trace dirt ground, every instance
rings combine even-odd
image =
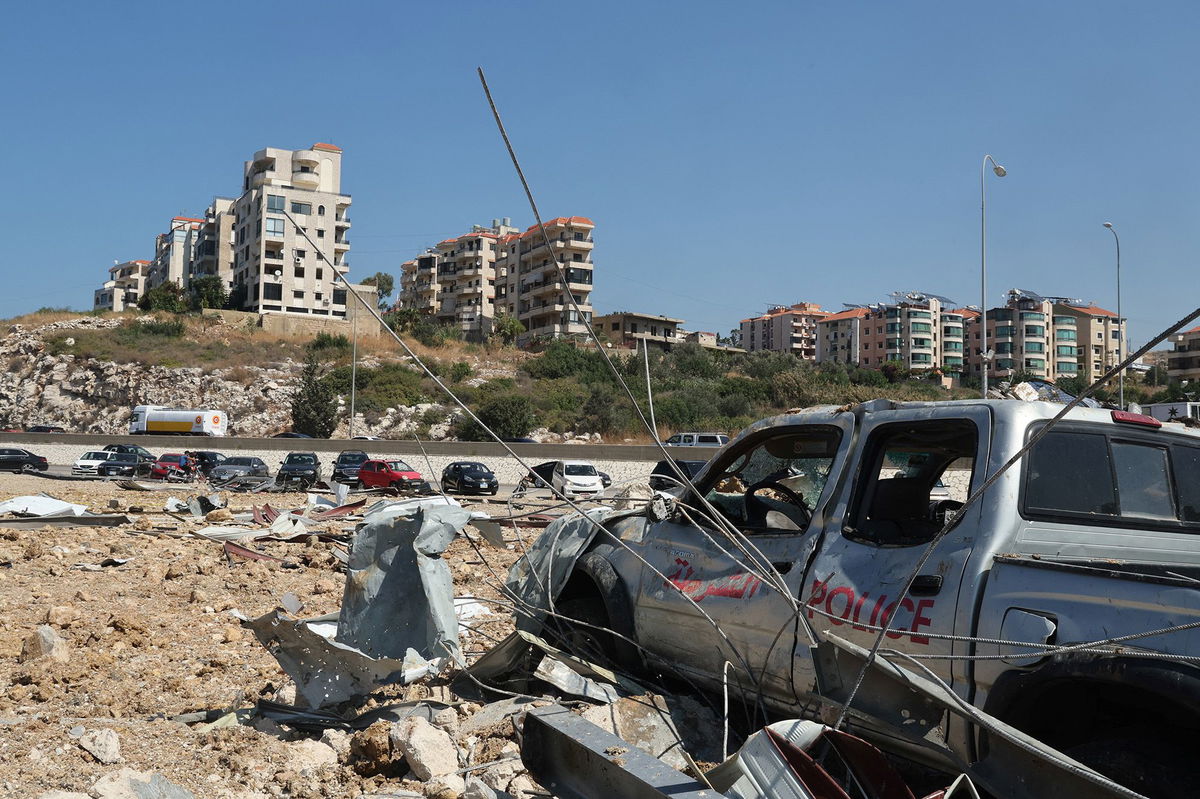
[[[386,728],[325,736],[338,756],[331,763],[324,744],[313,761],[315,736],[294,733],[267,721],[203,731],[170,718],[188,712],[250,708],[260,698],[290,700],[293,687],[273,658],[231,612],[254,618],[280,607],[287,592],[301,600],[303,618],[338,610],[344,581],[331,545],[314,537],[300,542],[256,542],[245,545],[284,560],[279,562],[228,559],[220,543],[179,535],[199,525],[158,513],[167,497],[200,493],[190,485],[171,492],[132,492],[103,482],[67,482],[0,474],[0,499],[42,492],[107,513],[112,499],[121,510],[143,505],[131,525],[109,528],[47,526],[32,530],[0,529],[0,763],[0,796],[35,796],[52,790],[88,792],[99,778],[122,768],[158,773],[199,797],[352,796],[422,790],[422,784],[399,779],[377,749],[387,749]],[[503,576],[516,553],[485,548],[486,563],[461,535],[445,554],[454,575],[456,595],[498,600],[495,574]],[[496,617],[468,622],[477,627],[461,639],[470,660],[512,630],[511,616],[496,604]],[[23,657],[27,639],[46,623],[67,642],[64,659]],[[511,749],[511,727],[500,726],[468,742],[476,763]],[[79,744],[85,733],[111,729],[119,738],[119,762],[105,764]],[[229,495],[231,511],[268,501],[276,508],[302,508],[305,495]],[[392,688],[367,703],[435,695],[455,701],[434,684]],[[78,566],[99,563],[106,558],[129,559],[124,565],[88,570]],[[328,522],[328,532],[351,531],[353,522]]]

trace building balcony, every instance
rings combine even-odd
[[[351,220],[343,216],[335,218],[335,226],[341,228],[347,228],[351,226]]]
[[[267,172],[262,171],[251,174],[249,181],[250,188],[259,188],[263,186],[266,181],[267,176]]]
[[[334,246],[335,250],[348,250],[350,247],[350,239],[342,239],[340,240],[334,240]]]
[[[316,168],[320,163],[320,158],[313,150],[299,150],[293,152],[292,157],[293,163],[296,163]]]
[[[555,250],[567,250],[590,251],[594,248],[594,242],[590,240],[581,241],[569,240],[561,240],[551,241]]]
[[[312,172],[295,171],[292,175],[292,185],[301,188],[314,190],[318,188],[320,183],[320,177],[318,173]]]

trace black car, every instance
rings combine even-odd
[[[551,489],[551,481],[558,461],[550,461],[532,467],[528,474],[521,480],[514,495],[519,495],[530,489]]]
[[[27,428],[26,432],[33,433],[64,433],[65,429],[61,426],[43,425],[35,425]]]
[[[602,471],[597,472],[601,479],[602,485],[605,489],[611,486],[612,482],[610,475]]]
[[[366,452],[359,450],[345,450],[340,453],[334,463],[331,479],[338,482],[353,483],[357,481],[360,468],[364,462],[370,459]]]
[[[184,453],[188,455],[196,462],[196,467],[201,474],[208,476],[213,469],[221,465],[228,458],[224,454],[213,451],[188,451]]]
[[[276,474],[276,484],[288,486],[295,486],[304,491],[321,479],[321,464],[314,452],[292,452],[287,455]]]
[[[460,461],[449,464],[443,471],[441,478],[442,491],[448,494],[453,492],[497,495],[499,483],[494,473],[482,463],[476,462]]]
[[[10,448],[0,449],[0,470],[17,472],[34,470],[41,471],[47,471],[48,465],[46,458],[35,455],[24,449]]]
[[[669,461],[663,460],[656,464],[649,479],[649,484],[652,489],[658,491],[668,490],[681,484],[676,472],[671,466]],[[679,468],[689,479],[693,479],[706,465],[707,461],[696,461],[675,459],[675,463]]]
[[[128,453],[136,455],[139,462],[153,462],[158,459],[151,453],[143,447],[137,445],[125,444],[111,444],[104,447],[104,450],[119,453]]]
[[[313,437],[309,435],[302,433],[289,431],[274,434],[273,438],[303,438],[308,439]]]
[[[114,452],[112,459],[98,465],[96,472],[99,477],[135,477],[142,473],[149,474],[149,464],[141,468],[141,464],[145,462],[141,460],[139,454],[131,452]]]

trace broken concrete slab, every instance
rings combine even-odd
[[[584,698],[602,704],[609,704],[619,700],[621,695],[614,686],[601,683],[584,676],[571,669],[567,664],[551,656],[545,655],[534,672],[534,676],[552,685],[567,694]]]
[[[391,726],[389,736],[393,749],[402,752],[410,769],[417,778],[423,781],[455,773],[459,768],[458,750],[449,734],[420,717],[412,717]]]
[[[588,708],[581,714],[584,719],[609,732],[678,770],[686,768],[687,762],[682,753],[681,736],[672,719],[665,698],[654,693],[638,697],[625,697],[610,705]]]
[[[139,771],[129,768],[123,768],[99,779],[92,787],[90,792],[93,799],[196,799],[192,792],[171,782],[161,774]]]
[[[24,640],[20,659],[22,663],[43,658],[48,658],[56,662],[65,663],[70,660],[70,649],[67,641],[58,635],[53,628],[47,625],[40,625],[32,634]]]
[[[460,721],[460,735],[476,733],[512,717],[526,712],[532,708],[536,700],[526,697],[512,697],[485,705],[476,712]]]
[[[320,741],[308,739],[303,739],[288,743],[288,751],[285,768],[306,775],[336,766],[338,762],[338,755],[335,749],[329,745]]]
[[[121,761],[119,737],[116,732],[110,729],[101,729],[99,730],[89,730],[79,737],[78,741],[79,745],[93,756],[102,764],[110,765]]]
[[[37,495],[15,497],[0,503],[0,514],[10,514],[39,517],[60,514],[67,512],[73,515],[82,515],[87,512],[87,506],[63,501],[45,493],[41,493]]]

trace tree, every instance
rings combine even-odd
[[[536,415],[534,405],[528,396],[507,394],[494,397],[484,402],[476,412],[479,419],[502,439],[513,439],[525,437],[536,424]],[[455,435],[462,440],[475,441],[490,440],[490,436],[473,420],[466,419],[456,426]]]
[[[379,308],[385,308],[387,304],[386,299],[393,293],[394,287],[394,279],[392,275],[384,272],[377,272],[376,274],[363,280],[361,284],[375,287],[377,302]]]
[[[189,308],[190,303],[182,288],[176,283],[172,281],[167,281],[145,292],[138,302],[139,308],[146,311],[164,311],[174,313],[185,313]]]
[[[493,328],[493,333],[500,338],[504,345],[512,345],[518,336],[526,331],[525,325],[516,318],[505,313],[499,313],[494,317]]]
[[[336,417],[338,408],[336,395],[329,383],[321,379],[321,366],[314,354],[308,353],[302,370],[300,385],[293,398],[292,407],[292,430],[318,438],[329,438],[336,426]]]
[[[197,278],[191,281],[189,288],[190,298],[190,303],[192,310],[201,310],[207,308],[225,308],[229,298],[225,283],[217,276],[210,275]]]

